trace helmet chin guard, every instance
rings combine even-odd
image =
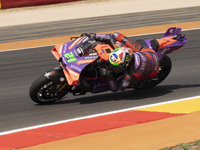
[[[121,48],[117,48],[110,54],[109,59],[109,61],[112,65],[117,66],[118,66],[123,63],[124,63],[124,62],[126,55],[125,50],[124,52],[123,48],[119,47]]]

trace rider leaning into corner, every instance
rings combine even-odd
[[[94,39],[95,40],[101,42],[109,42],[112,47],[113,47],[114,51],[110,54],[109,59],[109,63],[105,67],[100,69],[101,75],[105,77],[107,77],[109,86],[111,90],[111,91],[115,92],[119,90],[123,90],[131,85],[135,84],[137,80],[144,79],[148,77],[155,77],[159,69],[159,60],[155,51],[151,49],[142,47],[137,43],[129,38],[120,33],[117,32],[113,34],[101,34],[89,33],[91,34],[84,33],[80,36],[87,36]],[[121,82],[117,82],[115,75],[121,73],[123,73],[123,78],[119,81]]]

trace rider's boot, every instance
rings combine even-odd
[[[110,89],[112,92],[116,92],[118,90],[117,85],[117,84],[116,80],[112,79],[114,80],[108,80],[108,84],[110,88]]]
[[[130,86],[130,82],[131,78],[128,73],[129,72],[125,72],[123,78],[119,87],[119,90],[123,91],[124,90],[128,87]]]
[[[130,81],[125,80],[124,82],[123,80],[121,87],[120,85],[119,90],[123,91],[124,90],[128,87],[130,86]]]

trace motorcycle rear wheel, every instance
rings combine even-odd
[[[69,91],[70,90],[70,86],[68,84],[66,80],[65,81],[55,80],[56,81],[47,79],[44,75],[43,75],[34,81],[29,90],[29,95],[31,99],[35,102],[39,104],[49,104],[55,102],[55,101],[60,99],[66,95]]]
[[[140,81],[137,87],[134,87],[135,90],[139,90],[148,89],[153,87],[159,84],[168,76],[170,72],[172,67],[172,63],[170,58],[169,58],[166,54],[160,62],[159,67],[159,71],[157,75],[155,75],[157,76],[148,80],[143,81],[142,80],[140,85]]]

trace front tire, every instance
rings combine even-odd
[[[43,75],[34,81],[29,90],[29,95],[32,100],[37,103],[42,104],[49,104],[55,102],[55,101],[60,99],[66,95],[70,89],[70,87],[65,79],[65,77],[60,77],[59,76],[60,80],[52,80],[48,79]]]

